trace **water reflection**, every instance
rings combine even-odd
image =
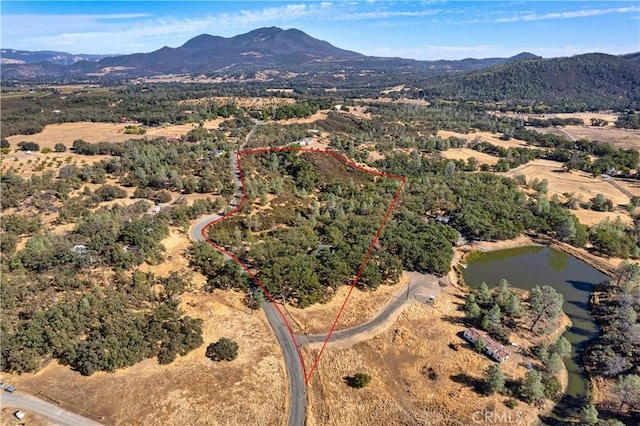
[[[572,326],[564,335],[572,344],[574,354],[564,362],[569,373],[568,396],[576,398],[584,398],[587,386],[579,360],[582,352],[588,341],[597,334],[598,328],[589,311],[590,294],[596,284],[608,280],[607,276],[579,260],[558,250],[537,246],[527,246],[485,253],[478,258],[469,262],[467,267],[463,272],[463,278],[469,286],[475,287],[484,281],[491,287],[496,285],[500,279],[505,278],[514,287],[529,290],[538,285],[549,285],[564,296],[563,310],[572,321]]]

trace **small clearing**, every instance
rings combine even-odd
[[[504,148],[519,147],[532,147],[527,145],[525,141],[518,140],[513,138],[507,141],[501,140],[499,134],[494,134],[487,132],[478,131],[465,134],[452,131],[440,130],[437,134],[440,138],[445,139],[452,137],[465,140],[469,142],[476,140],[480,142],[484,141],[496,146],[499,146]]]
[[[459,160],[466,161],[471,158],[475,158],[479,164],[486,164],[493,165],[498,162],[499,158],[488,154],[479,152],[469,148],[453,148],[442,152],[441,154],[443,158],[454,160]]]
[[[13,149],[19,141],[27,141],[39,143],[40,148],[54,148],[55,144],[64,143],[69,150],[74,140],[81,139],[89,143],[104,142],[123,142],[130,139],[138,139],[160,137],[178,137],[184,135],[199,125],[195,123],[176,125],[164,125],[156,127],[147,127],[147,133],[143,135],[124,134],[124,128],[130,124],[119,123],[75,122],[46,125],[42,132],[31,135],[14,135],[7,138]],[[204,127],[210,129],[218,128],[219,124],[225,119],[208,120],[204,122]]]
[[[506,173],[507,176],[513,176],[519,174],[526,176],[528,183],[536,178],[540,180],[545,179],[549,182],[549,195],[557,194],[561,196],[566,193],[573,193],[578,196],[585,202],[601,193],[611,200],[617,205],[625,205],[630,202],[630,198],[605,179],[595,178],[591,175],[585,172],[579,171],[575,171],[568,173],[562,169],[562,163],[548,160],[535,160],[514,169]],[[623,181],[617,180],[615,182],[633,195],[640,196],[640,188]]]

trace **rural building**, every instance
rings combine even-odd
[[[481,338],[485,343],[485,351],[490,357],[499,362],[503,362],[509,359],[510,354],[502,345],[492,338],[486,333],[475,328],[471,327],[464,331],[464,336],[469,342],[474,343]]]

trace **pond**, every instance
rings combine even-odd
[[[598,335],[598,327],[590,313],[589,306],[590,295],[595,285],[609,279],[605,274],[577,259],[558,250],[540,246],[527,246],[510,249],[487,252],[469,262],[463,273],[464,282],[471,287],[476,287],[485,281],[490,288],[496,285],[504,277],[512,287],[529,290],[538,285],[549,285],[564,296],[563,309],[572,322],[571,328],[566,331],[564,335],[572,345],[573,351],[572,356],[564,361],[570,376],[566,395],[577,398],[582,398],[587,394],[588,384],[580,360],[580,355],[590,340]]]

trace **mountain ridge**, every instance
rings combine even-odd
[[[63,63],[48,59],[23,64],[7,63],[5,78],[27,78],[80,76],[86,74],[96,76],[100,74],[123,78],[131,78],[167,74],[207,74],[235,68],[239,71],[278,68],[290,70],[297,67],[309,64],[333,64],[356,68],[400,67],[423,70],[429,73],[466,71],[485,68],[492,65],[538,56],[525,52],[510,58],[496,58],[428,61],[400,58],[374,57],[336,47],[326,41],[317,39],[296,28],[284,30],[278,27],[264,27],[227,38],[208,34],[201,34],[192,38],[177,48],[165,46],[152,52],[109,56],[96,55],[90,58],[86,55],[89,64],[69,60]]]

